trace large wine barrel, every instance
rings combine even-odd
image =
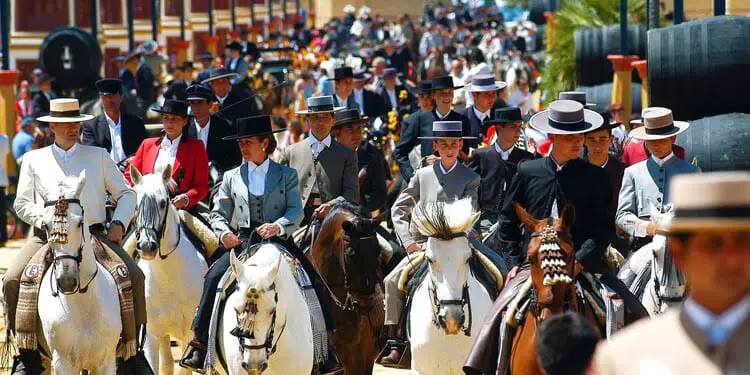
[[[611,54],[621,54],[620,45],[620,25],[610,25],[596,28],[584,28],[575,32],[574,36],[575,48],[576,77],[579,85],[584,86],[593,86],[612,81],[613,75],[612,63],[606,57]],[[628,55],[646,56],[646,28],[641,25],[628,25]],[[636,74],[634,74],[634,81],[640,81]]]
[[[750,86],[750,44],[747,39],[750,34],[750,18],[737,16],[721,16],[697,20],[669,27],[649,30],[648,60],[649,96],[650,105],[670,108],[678,120],[692,120],[725,113],[739,112],[744,113],[750,112],[750,101],[744,96]]]
[[[64,27],[51,32],[42,43],[39,54],[39,61],[41,69],[55,78],[55,87],[67,90],[77,88],[89,87],[98,78],[102,65],[102,52],[98,43],[87,31],[74,27]]]
[[[679,135],[676,143],[686,148],[686,159],[690,161],[695,159],[704,172],[711,171],[744,170],[750,170],[750,125],[750,114],[740,113],[729,113],[690,121],[691,125],[683,134]]]
[[[585,86],[577,87],[576,91],[586,92],[587,102],[596,104],[595,111],[600,112],[605,111],[611,103],[612,91],[612,82],[599,85],[587,87]],[[632,92],[632,97],[631,104],[633,113],[640,113],[642,108],[641,95],[641,84],[637,83],[632,83],[631,94]]]
[[[549,0],[529,0],[528,4],[529,8],[529,20],[537,25],[541,25],[546,24],[546,19],[544,13],[549,10]]]

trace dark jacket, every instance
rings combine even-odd
[[[142,119],[136,116],[124,112],[120,112],[121,132],[122,146],[126,156],[130,157],[134,155],[143,141],[147,138],[147,132]],[[82,124],[82,144],[100,147],[105,149],[110,153],[112,149],[112,143],[110,131],[105,115],[101,114],[90,120],[86,121]]]
[[[615,225],[611,209],[613,200],[609,179],[604,171],[581,159],[574,159],[565,164],[561,172],[556,172],[556,165],[551,157],[521,162],[518,167],[518,172],[512,181],[498,219],[499,227],[497,232],[499,251],[505,252],[511,267],[520,265],[526,261],[526,246],[529,235],[523,236],[520,229],[521,224],[516,214],[512,202],[518,202],[532,216],[538,219],[550,218],[553,203],[556,198],[560,216],[567,201],[575,207],[575,221],[571,229],[571,233],[576,251],[576,259],[584,265],[598,263],[614,235]],[[593,240],[595,246],[581,251],[581,245],[588,239]]]
[[[429,112],[416,112],[409,117],[408,125],[404,123],[401,129],[400,141],[394,150],[394,154],[399,165],[402,177],[407,184],[414,172],[409,161],[409,154],[417,144],[421,144],[421,154],[423,158],[434,154],[434,152],[432,140],[420,140],[419,137],[428,136],[432,136],[432,122],[439,120],[435,109]],[[463,121],[463,133],[468,135],[470,127],[469,120],[464,116],[452,110],[442,121]],[[468,146],[466,142],[464,144],[464,152],[468,153]]]
[[[473,106],[461,109],[457,112],[463,115],[469,119],[470,127],[470,133],[466,135],[478,138],[475,140],[464,140],[465,144],[469,143],[469,147],[478,148],[481,142],[485,135],[484,128],[481,120],[477,117]],[[490,119],[494,111],[490,108]]]
[[[617,209],[619,193],[622,185],[623,177],[626,166],[623,162],[615,158],[609,157],[607,162],[603,169],[604,169],[608,176],[610,181],[610,185],[612,192],[613,196],[612,203],[612,216],[614,217],[615,213]]]
[[[165,99],[173,99],[177,100],[186,101],[187,97],[186,90],[189,84],[184,80],[173,80],[168,83],[168,87],[163,95]]]
[[[383,208],[387,198],[386,183],[388,165],[381,151],[366,141],[364,141],[357,150],[358,170],[360,171],[366,167],[366,174],[364,178],[360,178],[360,204],[365,207],[370,211]]]
[[[135,77],[132,72],[126,68],[122,68],[119,74],[118,78],[123,82],[123,88],[122,88],[124,95],[128,96],[132,96],[131,93],[132,90],[136,89],[136,82]]]
[[[139,65],[136,74],[135,87],[137,92],[137,96],[143,100],[147,106],[156,101],[158,94],[158,87],[154,86],[156,79],[149,65],[143,60]]]
[[[237,118],[241,118],[254,116],[258,115],[258,110],[255,98],[251,98],[249,91],[235,86],[229,93],[223,104],[220,106],[220,114],[233,125]]]
[[[382,98],[372,91],[363,88],[362,98],[363,102],[364,115],[370,117],[368,118],[373,119],[388,112],[388,108],[386,108],[382,101]],[[353,92],[352,94],[353,98],[355,95]],[[355,100],[356,103],[356,97]]]
[[[385,86],[381,86],[377,89],[376,93],[379,97],[382,104],[385,109],[385,112],[388,112],[394,109],[392,103],[388,94]],[[409,103],[415,101],[416,99],[412,93],[403,85],[397,85],[394,90],[395,95],[397,104],[401,102],[399,99],[399,95],[402,90],[407,92],[407,97],[406,102]]]
[[[507,190],[510,186],[513,178],[517,171],[517,165],[520,161],[534,158],[530,152],[515,147],[511,152],[507,161],[503,161],[501,155],[495,150],[494,144],[474,151],[469,161],[468,167],[474,170],[481,177],[481,181],[479,189],[479,207],[482,212],[499,213]]]
[[[390,56],[385,53],[385,50],[381,49],[375,52],[375,56],[380,56],[386,59],[386,64],[396,69],[400,73],[405,74],[407,70],[408,64],[409,62],[414,60],[408,48],[404,47],[400,48]]]
[[[31,106],[32,104],[32,112],[33,116],[38,117],[48,115],[50,110],[50,102],[46,96],[40,91],[36,93],[32,99]]]
[[[237,141],[226,141],[221,138],[236,133],[234,126],[230,124],[228,120],[218,115],[210,115],[210,127],[208,133],[208,138],[206,148],[209,162],[213,161],[222,173],[241,164],[242,158]],[[195,122],[191,120],[187,126],[186,132],[192,138],[199,139]]]

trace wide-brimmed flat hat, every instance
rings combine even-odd
[[[561,135],[585,133],[599,128],[603,125],[604,121],[603,117],[594,111],[586,109],[579,102],[568,100],[558,100],[550,103],[547,110],[539,112],[532,116],[529,122],[531,127],[541,132]]]
[[[235,78],[239,76],[237,73],[232,72],[227,69],[222,67],[222,68],[215,69],[211,70],[209,77],[201,82],[203,84],[220,79],[226,78],[227,79]]]
[[[195,84],[188,86],[185,92],[187,96],[187,101],[195,100],[216,101],[217,99],[214,90],[203,85],[199,84]]]
[[[450,76],[444,76],[442,77],[438,77],[431,80],[432,84],[432,91],[444,89],[459,89],[465,87],[462,85],[456,86],[453,81],[453,78]]]
[[[234,41],[232,42],[226,46],[227,49],[241,51],[243,50],[243,46],[238,42],[236,41]]]
[[[636,138],[643,140],[656,140],[668,138],[675,136],[683,132],[689,128],[689,123],[682,121],[674,121],[671,109],[660,107],[650,107],[642,110],[642,119],[644,126],[634,129],[630,132],[630,136]]]
[[[104,78],[106,79],[101,79],[95,82],[96,88],[99,96],[109,96],[121,93],[122,89],[123,82],[119,79],[109,78]]]
[[[392,67],[389,67],[384,69],[382,74],[380,76],[384,78],[398,77],[399,73],[397,69]]]
[[[413,91],[415,95],[428,94],[431,92],[432,88],[432,84],[431,80],[421,80],[413,90]]]
[[[266,135],[285,131],[285,129],[280,129],[276,130],[272,129],[270,116],[265,115],[241,118],[236,120],[237,133],[221,138],[224,140],[233,140],[243,138]]]
[[[61,99],[52,99],[50,102],[50,111],[48,115],[39,117],[36,120],[49,123],[72,123],[86,121],[94,118],[94,116],[80,113],[80,107],[78,99],[63,98]]]
[[[335,122],[332,128],[338,128],[348,124],[365,123],[371,119],[367,116],[361,116],[358,109],[345,109],[335,113]]]
[[[709,229],[724,230],[750,230],[750,172],[744,171],[734,171],[732,172],[721,172],[686,174],[675,176],[671,181],[669,187],[669,196],[674,209],[674,217],[669,224],[660,225],[657,229],[660,233],[671,234],[698,231]]]
[[[372,75],[363,70],[355,70],[353,73],[353,80],[356,82],[365,82],[369,81],[372,77]]]
[[[484,74],[478,74],[473,77],[470,83],[466,85],[466,89],[471,92],[477,92],[498,91],[503,89],[507,87],[507,83],[500,81],[496,81],[494,75]]]
[[[578,102],[584,106],[584,108],[591,109],[596,107],[596,104],[587,102],[587,97],[585,92],[572,91],[559,92],[558,100],[572,100]]]
[[[334,81],[336,81],[348,78],[354,78],[354,74],[352,68],[350,67],[342,67],[334,69]]]
[[[463,122],[459,121],[434,121],[432,124],[432,136],[427,136],[419,137],[419,139],[431,140],[442,139],[476,139],[476,137],[466,136],[463,135]]]
[[[301,115],[308,115],[318,113],[332,113],[337,112],[344,109],[346,107],[335,107],[334,105],[333,96],[319,96],[317,97],[311,97],[307,99],[307,109],[302,111],[296,111],[296,114]]]
[[[171,114],[178,115],[184,117],[189,117],[188,110],[188,103],[185,101],[169,99],[166,99],[161,107],[157,108],[151,109],[152,111],[164,114]]]
[[[516,107],[502,107],[494,110],[493,116],[490,117],[484,120],[483,125],[488,126],[498,124],[502,124],[520,122],[526,121],[529,119],[527,117],[523,116],[520,109]]]

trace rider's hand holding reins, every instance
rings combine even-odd
[[[224,235],[221,240],[222,243],[226,249],[231,249],[238,246],[242,244],[242,241],[234,234],[230,232],[225,234]]]
[[[124,235],[124,229],[122,225],[116,224],[112,224],[109,229],[108,234],[108,240],[116,244],[120,244]]]
[[[276,236],[280,233],[280,225],[273,223],[267,223],[257,227],[256,231],[263,239],[267,239]]]
[[[424,250],[424,245],[419,243],[413,243],[407,248],[407,252],[409,253],[413,253],[419,251]]]
[[[519,266],[513,266],[515,267],[511,268],[507,275],[504,285],[508,285],[508,284],[517,274],[519,270]]]
[[[190,201],[188,196],[184,194],[180,194],[172,199],[172,203],[174,204],[177,209],[186,209]]]
[[[330,203],[323,203],[315,210],[314,215],[318,219],[322,220],[326,217],[332,206]]]

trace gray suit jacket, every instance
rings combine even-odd
[[[650,209],[652,205],[661,211],[664,205],[668,204],[670,200],[668,195],[669,183],[674,176],[681,174],[699,172],[700,168],[674,156],[661,167],[650,157],[646,160],[635,164],[625,169],[618,201],[616,216],[616,224],[631,236],[645,237],[644,229],[651,214]]]
[[[480,182],[480,176],[470,169],[466,167],[458,161],[458,165],[447,174],[443,175],[438,162],[426,167],[417,170],[406,188],[402,191],[392,207],[391,213],[395,231],[405,249],[414,242],[425,240],[416,230],[412,230],[411,225],[412,212],[418,201],[433,202],[439,201],[446,202],[471,196],[473,206],[476,210],[478,198],[478,189]]]
[[[269,168],[266,176],[264,193],[263,210],[264,223],[275,223],[282,226],[284,236],[289,235],[295,231],[304,217],[299,192],[297,171],[269,160]],[[217,235],[221,239],[224,233],[233,232],[239,228],[232,228],[233,218],[236,214],[236,225],[241,228],[250,228],[248,177],[248,166],[246,162],[238,167],[225,172],[221,187],[214,198],[213,207],[210,216],[210,223],[212,228]]]
[[[306,138],[305,140],[285,148],[282,152],[279,163],[289,166],[298,172],[300,179],[300,190],[302,201],[302,207],[306,206],[307,201],[316,182],[322,202],[334,203],[345,200],[356,203],[359,197],[358,174],[358,165],[356,152],[332,139],[331,146],[323,149],[316,160],[313,156],[310,138]]]

